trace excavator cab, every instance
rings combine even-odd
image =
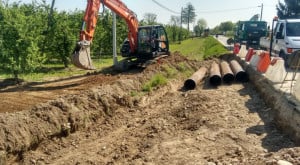
[[[152,58],[159,55],[164,54],[168,54],[169,50],[169,46],[167,34],[163,26],[159,25],[152,25],[148,26],[143,26],[139,27],[138,32],[138,38],[137,57],[140,58]]]
[[[138,33],[137,48],[136,52],[130,52],[130,45],[128,39],[125,40],[121,48],[121,52],[123,57],[135,57],[139,59],[144,59],[142,60],[150,59],[156,56],[169,53],[169,44],[167,34],[163,26],[159,25],[151,25],[147,26],[140,26],[138,29]]]

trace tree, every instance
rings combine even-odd
[[[227,35],[233,34],[233,31],[236,29],[234,29],[236,25],[236,24],[230,21],[225,21],[227,22],[221,22],[220,25],[217,26],[213,28],[210,32],[214,34],[220,34],[226,32],[226,36]]]
[[[278,17],[281,18],[285,18],[285,15],[286,7],[283,3],[279,2],[277,6],[276,5],[277,13]]]
[[[195,9],[193,5],[189,2],[185,8],[183,8],[182,13],[182,19],[183,23],[187,24],[188,30],[189,32],[190,28],[189,27],[190,23],[194,22],[196,17]]]
[[[50,6],[43,0],[40,4],[33,0],[32,3],[26,4],[19,2],[10,3],[6,1],[0,4],[0,61],[2,65],[0,65],[0,70],[11,73],[17,79],[19,74],[27,74],[33,72],[39,72],[43,68],[45,63],[53,63],[62,64],[67,68],[69,63],[69,58],[72,53],[79,38],[80,30],[82,26],[83,11],[77,10],[70,12],[51,10]],[[112,16],[110,11],[105,10],[99,18],[96,26],[97,26],[93,41],[91,48],[91,53],[94,57],[100,54],[111,55],[112,51]],[[128,27],[123,19],[117,16],[117,42],[122,43],[127,36],[128,32]],[[120,48],[120,44],[117,44],[117,51]]]
[[[112,46],[112,23],[113,21],[112,14],[109,10],[105,10],[105,12],[103,12],[99,18],[99,21],[97,22],[97,26],[94,37],[91,51],[93,56],[98,56],[109,55],[106,57],[111,58],[112,56],[113,49]],[[117,50],[120,50],[120,47],[124,40],[127,36],[129,29],[124,19],[119,16],[117,16],[117,26],[116,24],[117,30],[116,28],[117,36],[117,43],[121,44],[117,44]]]
[[[232,31],[234,27],[234,24],[230,21],[226,21],[228,22],[222,22],[219,27],[219,30],[223,32]]]
[[[207,28],[207,23],[205,19],[202,18],[198,20],[197,23],[197,24],[194,28],[194,32],[196,35],[197,36],[201,36],[201,35],[204,31],[205,28]]]
[[[58,60],[62,63],[63,63],[65,68],[67,68],[69,63],[69,57],[73,50],[75,46],[75,43],[78,39],[76,33],[73,32],[74,28],[77,29],[79,28],[73,27],[72,27],[70,19],[71,15],[71,13],[67,13],[63,11],[63,12],[59,13],[55,13],[53,20],[54,20],[54,24],[52,25],[48,34],[46,35],[47,37],[46,41],[47,45],[47,53],[49,57],[51,56],[53,60],[54,59]],[[79,16],[78,19],[79,21]],[[50,58],[48,59],[51,60]]]
[[[157,15],[153,13],[145,13],[144,16],[144,20],[143,21],[148,25],[152,25],[157,24],[157,20],[155,19],[157,19]]]
[[[282,19],[289,18],[300,18],[300,0],[284,0],[285,3],[283,3],[279,1],[278,5],[276,6],[277,12],[278,17]]]
[[[170,31],[168,34],[171,38],[170,39],[174,42],[180,39],[180,32],[181,20],[180,20],[181,18],[177,16],[171,16],[170,23],[171,30]]]
[[[0,22],[1,29],[0,35],[1,41],[0,45],[1,49],[1,61],[5,61],[6,63],[3,69],[7,70],[13,74],[14,78],[18,78],[19,73],[31,72],[35,70],[40,67],[45,60],[45,56],[40,56],[39,51],[39,44],[41,41],[41,37],[40,35],[44,26],[43,17],[41,14],[41,9],[34,3],[27,5],[21,5],[18,3],[13,3],[13,4],[0,7],[0,13],[1,17]]]

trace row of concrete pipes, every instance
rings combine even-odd
[[[248,75],[241,66],[236,60],[232,60],[228,63],[227,61],[221,61],[219,65],[216,61],[211,64],[209,75],[209,81],[211,85],[216,86],[221,85],[222,81],[227,84],[231,84],[233,81],[242,82],[247,82],[248,80]],[[191,77],[186,80],[184,84],[185,89],[192,90],[190,89],[195,89],[197,84],[203,80],[206,77],[208,69],[205,67],[201,67],[198,71],[194,73]]]

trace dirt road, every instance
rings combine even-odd
[[[201,66],[208,66],[212,61],[198,62],[188,60],[178,55],[163,59],[159,64],[155,64],[140,72],[109,76],[100,74],[78,79],[64,83],[60,81],[64,91],[60,89],[46,90],[51,84],[42,85],[41,90],[33,91],[35,94],[41,92],[40,96],[48,97],[43,101],[59,97],[58,99],[36,106],[32,109],[11,113],[5,113],[0,116],[0,159],[8,164],[136,164],[247,164],[275,164],[286,161],[296,164],[300,164],[300,149],[286,136],[277,130],[272,115],[272,109],[268,108],[251,83],[236,83],[228,85],[224,84],[217,88],[211,86],[205,81],[194,90],[186,91],[182,88],[185,78],[180,74],[169,81],[167,85],[156,89],[148,93],[141,92],[141,86],[155,74],[165,72],[164,64],[178,69],[178,74],[181,69],[180,64],[184,63],[191,68],[197,69]],[[13,99],[13,94],[19,95],[20,91],[2,91],[0,96],[10,94]],[[23,86],[23,91],[28,92],[27,95],[23,95],[24,100],[30,99],[30,90]],[[12,106],[19,106],[21,100]],[[45,96],[46,92],[52,92]]]

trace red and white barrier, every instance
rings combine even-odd
[[[239,57],[244,58],[246,57],[247,53],[246,45],[242,45],[239,51],[238,55]]]
[[[262,72],[260,73],[265,73],[267,70],[271,62],[270,57],[270,56],[269,52],[265,51],[264,51],[258,56],[260,56],[259,63],[258,61],[257,67],[257,71]]]
[[[260,50],[256,51],[256,52],[252,57],[250,61],[250,65],[255,69],[257,69],[257,66],[260,59],[260,56],[259,56],[262,52],[263,51]]]
[[[271,63],[268,68],[266,72],[265,71],[265,76],[271,81],[275,83],[282,83],[284,80],[284,78],[286,74],[286,70],[284,64],[284,60],[282,58],[278,57],[274,57],[273,59],[272,57]]]
[[[235,43],[234,46],[233,53],[237,55],[239,53],[240,49],[240,44],[239,43]]]
[[[254,54],[256,53],[253,48],[248,48],[248,51],[245,58],[245,61],[249,62]]]

